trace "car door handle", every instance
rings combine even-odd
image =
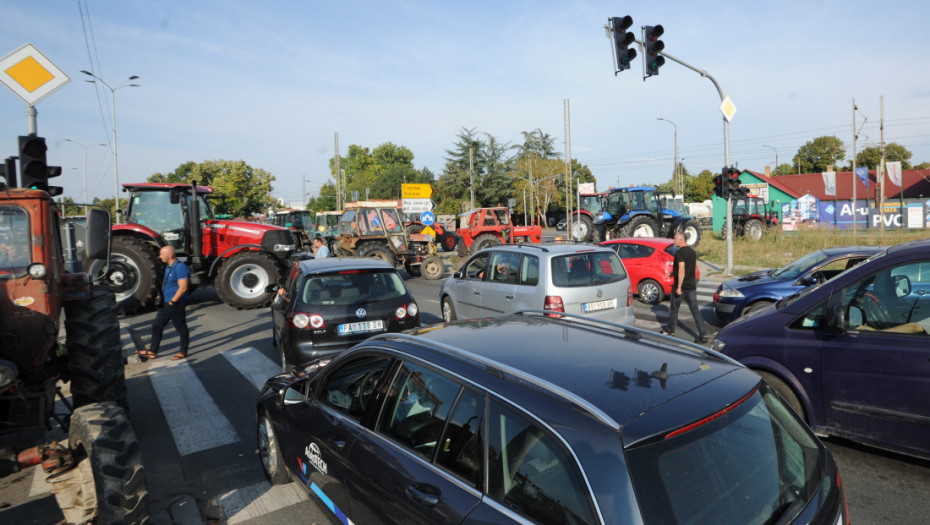
[[[512,294],[510,294],[505,296],[505,298],[509,300],[513,300],[514,299],[514,295]]]
[[[345,440],[336,438],[329,438],[328,440],[329,444],[340,451],[344,449],[346,444]]]
[[[473,294],[476,295],[480,295],[480,290],[476,288],[473,289]]]
[[[441,492],[436,486],[420,483],[415,483],[407,486],[406,493],[415,501],[420,504],[425,506],[432,507],[438,504],[440,498]]]

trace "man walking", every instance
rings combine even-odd
[[[187,357],[189,342],[189,331],[186,320],[186,308],[190,275],[189,269],[185,263],[177,259],[175,249],[169,245],[161,248],[159,255],[160,260],[166,264],[162,294],[164,302],[152,324],[152,340],[149,350],[136,352],[141,356],[148,359],[155,358],[159,349],[162,333],[167,323],[171,321],[179,335],[180,343],[179,352],[173,356],[171,360],[179,360]]]
[[[674,243],[678,248],[673,260],[673,274],[674,280],[672,292],[670,299],[670,312],[667,328],[661,332],[667,335],[674,335],[678,322],[678,312],[683,298],[688,305],[696,324],[698,335],[695,339],[695,343],[706,344],[709,340],[697,302],[697,289],[696,268],[697,256],[693,249],[687,244],[683,233],[679,232],[674,235]]]

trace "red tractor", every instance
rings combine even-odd
[[[744,236],[753,241],[759,241],[767,230],[779,224],[778,214],[771,203],[766,203],[762,197],[748,194],[748,188],[740,188],[739,193],[732,197],[733,203],[732,217],[734,237]],[[721,235],[726,239],[726,223],[721,230]]]
[[[529,243],[541,243],[542,228],[538,226],[514,226],[508,209],[503,207],[475,209],[460,215],[460,228],[456,231],[460,241],[457,246],[458,254],[464,257],[470,252],[474,252],[488,246],[503,244],[512,244],[520,242]]]
[[[158,257],[160,247],[171,245],[190,268],[192,286],[213,283],[221,300],[230,306],[241,309],[257,308],[269,304],[275,293],[266,291],[267,286],[280,282],[289,258],[297,250],[298,242],[290,230],[264,223],[215,219],[207,197],[214,193],[211,187],[176,183],[138,183],[122,185],[130,194],[125,223],[114,225],[111,255],[104,280],[115,292],[121,310],[128,313],[153,306],[159,298],[164,267]],[[97,275],[98,267],[91,267],[91,275]]]
[[[571,227],[568,232],[571,239],[583,242],[595,242],[599,240],[594,222],[597,217],[603,210],[606,199],[606,193],[583,193],[579,194],[579,209],[573,212]]]
[[[7,162],[0,184],[0,436],[0,478],[38,464],[45,469],[66,523],[143,523],[148,520],[148,495],[138,442],[126,413],[127,393],[116,303],[109,288],[92,283],[88,274],[79,272],[81,258],[106,260],[109,244],[110,214],[102,208],[90,208],[86,216],[72,222],[61,221],[59,208],[51,197],[62,189],[48,187],[44,139],[31,135],[25,139],[41,140],[29,165],[28,188],[17,188],[16,175]],[[49,430],[54,421],[68,436],[67,447],[54,442],[31,446],[34,431]],[[30,440],[28,448],[22,449],[24,439]],[[59,338],[64,323],[64,342]],[[70,398],[63,389],[70,386]],[[63,401],[56,407],[56,397]]]

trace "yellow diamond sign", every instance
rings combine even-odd
[[[737,109],[735,105],[732,101],[729,96],[726,96],[721,105],[720,109],[727,121],[727,123],[731,121]]]
[[[34,105],[69,82],[70,78],[31,44],[27,44],[0,59],[0,81],[30,106]]]

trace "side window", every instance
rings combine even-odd
[[[826,321],[826,315],[829,299],[822,301],[802,316],[798,318],[791,324],[790,328],[795,329],[800,329],[809,330],[818,329],[824,326]]]
[[[508,252],[496,252],[491,255],[490,262],[490,274],[489,281],[506,284],[515,284],[517,280],[517,274],[519,266],[519,254]]]
[[[524,255],[521,262],[519,284],[533,286],[537,285],[539,280],[539,261],[538,257],[530,255]]]
[[[928,262],[913,262],[882,270],[863,279],[844,290],[843,305],[846,318],[847,329],[867,332],[872,331],[917,335],[927,335],[930,329],[930,280],[926,274]]]
[[[375,391],[390,364],[390,359],[383,356],[364,356],[339,365],[337,369],[327,376],[321,390],[321,402],[359,422],[373,400]]]
[[[283,287],[284,289],[284,298],[289,301],[295,297],[300,274],[298,267],[294,265]]]
[[[485,397],[470,390],[466,389],[460,397],[446,427],[436,459],[436,463],[447,468],[476,487],[482,479],[483,453],[485,449],[483,432],[485,415]]]
[[[461,388],[459,384],[433,371],[409,362],[402,366],[391,386],[378,427],[379,431],[393,438],[430,461],[437,446],[445,421],[449,414]]]
[[[490,406],[488,440],[488,492],[490,497],[518,513],[541,524],[594,523],[594,513],[587,495],[588,491],[573,458],[562,448],[557,440],[527,418],[496,401],[492,401]]]
[[[464,272],[464,276],[466,279],[483,280],[488,261],[489,253],[485,253],[478,256],[466,265]]]

